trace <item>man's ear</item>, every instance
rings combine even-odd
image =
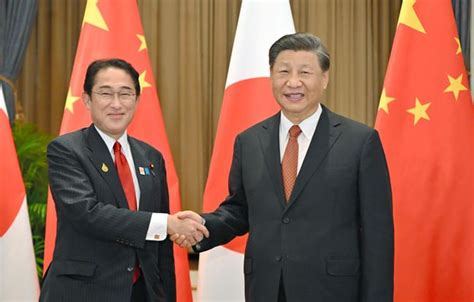
[[[91,99],[89,95],[89,94],[84,91],[82,94],[82,99],[84,104],[89,111],[90,108]]]
[[[329,71],[325,71],[324,73],[323,71],[323,87],[326,91],[329,81]]]

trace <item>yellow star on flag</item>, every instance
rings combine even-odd
[[[386,94],[386,92],[385,87],[382,92],[378,109],[380,109],[384,110],[387,114],[389,113],[388,106],[389,103],[395,100],[395,98],[389,97]]]
[[[151,87],[151,84],[147,82],[146,83],[145,77],[146,79],[146,69],[144,72],[139,75],[139,81],[141,89],[142,92],[144,88]]]
[[[461,53],[462,51],[460,42],[459,38],[456,37],[454,38],[458,46],[456,53],[456,55]]]
[[[87,3],[84,16],[83,24],[88,23],[101,29],[108,31],[108,27],[102,15],[102,14],[97,6],[98,0],[88,0]]]
[[[426,33],[423,26],[416,13],[413,7],[416,2],[416,0],[404,0],[401,7],[400,14],[398,22],[398,24],[403,24],[413,29],[423,33]]]
[[[415,107],[408,110],[406,111],[414,115],[414,125],[416,125],[421,118],[428,120],[430,120],[430,119],[426,111],[430,107],[431,103],[421,104],[417,97]]]
[[[136,35],[138,39],[139,39],[141,43],[139,48],[138,50],[139,52],[144,49],[147,49],[147,46],[144,35],[140,35],[138,34]]]
[[[74,113],[73,109],[74,105],[74,103],[80,98],[76,96],[73,96],[72,93],[71,88],[69,88],[66,100],[65,107],[66,110],[69,110],[69,112]]]
[[[463,74],[462,74],[458,76],[460,77],[454,78],[449,75],[448,74],[448,79],[450,83],[448,87],[443,91],[446,92],[453,92],[456,101],[457,101],[459,94],[460,91],[464,91],[468,89],[462,84],[462,80]]]

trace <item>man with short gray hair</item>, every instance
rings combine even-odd
[[[275,99],[282,111],[237,135],[235,142],[233,160],[229,177],[229,195],[215,212],[203,214],[210,236],[193,247],[197,251],[202,252],[230,241],[236,236],[249,234],[244,260],[245,296],[247,301],[265,301],[393,302],[393,267],[394,247],[391,190],[388,170],[382,145],[376,130],[332,112],[321,103],[329,81],[330,56],[318,37],[307,33],[298,33],[283,36],[270,47],[269,56],[272,88]],[[179,217],[200,220],[196,213],[186,212]],[[186,240],[173,236],[177,244],[186,245]]]

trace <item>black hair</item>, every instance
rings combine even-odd
[[[131,77],[134,83],[135,93],[137,97],[139,96],[141,91],[140,87],[139,78],[139,74],[136,70],[131,64],[124,60],[116,58],[110,59],[103,59],[94,61],[89,65],[87,69],[83,87],[84,91],[90,96],[92,92],[92,88],[94,84],[97,73],[101,70],[111,67],[123,70]]]

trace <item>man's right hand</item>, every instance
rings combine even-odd
[[[207,229],[203,224],[203,220],[201,216],[194,212],[190,211],[184,211],[172,215],[168,215],[168,227],[167,231],[170,236],[170,239],[177,244],[182,247],[188,247],[194,245],[199,242],[205,237],[209,237],[209,233]]]

